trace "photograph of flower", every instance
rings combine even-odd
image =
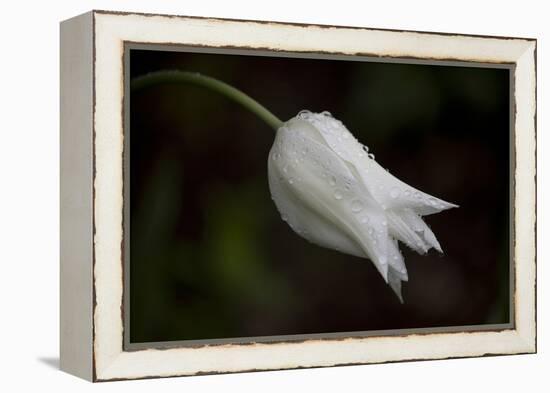
[[[127,339],[129,344],[204,342],[211,340],[286,340],[307,335],[344,334],[357,335],[408,329],[467,328],[493,328],[511,323],[511,180],[511,68],[501,65],[444,62],[384,61],[364,57],[182,48],[137,45],[127,51],[126,66],[125,176],[127,181],[124,232],[130,248],[125,250]]]

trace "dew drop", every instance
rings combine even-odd
[[[379,259],[379,260],[382,265],[386,265],[387,263],[387,258],[385,256],[381,256]]]
[[[421,199],[422,197],[421,193],[417,191],[414,193],[415,198],[417,199]]]
[[[395,187],[391,189],[390,193],[390,197],[394,199],[398,197],[400,195],[400,191],[399,188]]]
[[[409,190],[405,190],[404,193],[405,196],[408,197],[410,196],[410,191]]]
[[[336,178],[334,176],[330,176],[329,181],[329,185],[331,186],[335,186],[336,184]]]
[[[387,221],[383,220],[385,221],[381,221],[383,222],[381,223],[383,226],[387,226]]]
[[[370,158],[374,160],[375,158],[374,154],[370,153],[368,154],[369,158]]]
[[[294,179],[293,178],[289,178],[288,180],[289,184],[293,184],[294,183]]]
[[[358,200],[354,200],[351,204],[351,208],[352,212],[357,213],[361,212],[362,211],[364,206],[362,201]]]
[[[288,221],[288,217],[287,216],[283,214],[281,217],[283,221],[287,222]]]
[[[288,167],[286,164],[283,168],[283,172],[286,173],[288,172]]]
[[[371,235],[373,234],[373,229],[371,228],[368,229],[368,234]]]
[[[397,255],[394,255],[393,258],[394,260],[398,260],[399,259]]]
[[[340,190],[336,190],[334,193],[334,198],[337,200],[341,200],[343,197],[343,195],[341,191]]]
[[[366,216],[365,216],[360,219],[361,223],[365,224],[369,222],[369,218]]]

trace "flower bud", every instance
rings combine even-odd
[[[270,191],[283,220],[300,236],[317,245],[371,260],[384,279],[393,289],[402,302],[401,281],[408,281],[407,270],[402,255],[398,247],[398,240],[422,254],[433,248],[442,252],[439,242],[421,217],[457,206],[419,191],[396,178],[378,164],[365,146],[358,142],[342,123],[331,116],[329,112],[317,113],[303,111],[279,127],[268,161],[268,174]]]

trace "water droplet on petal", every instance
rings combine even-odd
[[[383,226],[387,226],[387,221],[383,220],[385,221],[381,221],[383,222],[381,223]]]
[[[343,197],[343,195],[341,191],[340,190],[336,190],[334,194],[334,198],[337,200],[341,200]]]
[[[379,259],[379,261],[382,265],[386,265],[387,263],[387,258],[385,256],[381,256]]]
[[[334,176],[330,176],[329,181],[329,185],[331,186],[335,186],[336,184],[336,178]]]
[[[360,200],[353,200],[351,204],[351,208],[352,212],[357,213],[361,212],[362,211],[364,206],[362,201]]]
[[[405,190],[404,193],[405,196],[408,197],[410,196],[410,191],[409,190]]]
[[[283,214],[281,217],[283,221],[286,221],[284,222],[288,221],[288,217],[287,216]]]
[[[391,189],[390,193],[390,197],[394,199],[398,197],[400,194],[400,189],[396,187],[395,187]]]
[[[369,222],[369,218],[366,216],[365,216],[360,219],[361,223],[363,223],[364,224]]]
[[[294,182],[294,179],[293,178],[289,178],[288,182],[291,184],[295,183]]]

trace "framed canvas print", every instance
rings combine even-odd
[[[189,17],[93,11],[61,23],[61,369],[89,380],[98,381],[528,353],[536,352],[536,40],[527,39]]]

